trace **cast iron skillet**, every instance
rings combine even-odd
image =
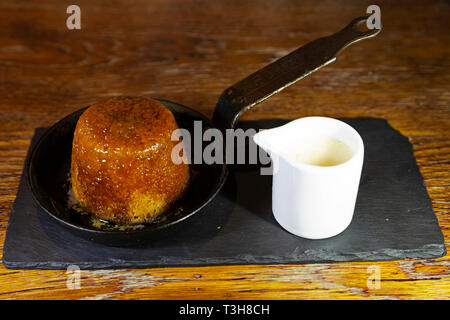
[[[136,245],[163,233],[166,228],[174,225],[194,215],[212,200],[222,187],[228,174],[226,164],[200,165],[191,165],[194,176],[189,192],[180,207],[166,215],[158,221],[132,228],[119,228],[111,223],[100,227],[94,224],[88,215],[77,213],[69,203],[68,192],[70,188],[69,172],[73,135],[77,121],[86,107],[67,116],[48,129],[36,144],[27,163],[28,181],[35,199],[48,215],[70,231],[82,237],[111,246],[123,246]],[[217,102],[212,121],[193,109],[172,102],[160,100],[174,115],[179,127],[187,129],[193,134],[193,121],[201,121],[204,129],[216,127],[221,129],[234,128],[239,117],[247,110],[292,84],[324,66],[336,60],[336,56],[346,47],[360,40],[375,36],[381,30],[377,29],[369,30],[365,28],[367,17],[361,17],[354,20],[346,27],[333,35],[315,40],[298,49],[242,80],[224,91]]]

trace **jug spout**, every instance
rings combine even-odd
[[[271,156],[279,153],[277,146],[279,144],[279,140],[282,139],[282,131],[280,126],[276,128],[263,130],[254,135],[253,138],[254,142],[261,148]]]
[[[286,124],[284,126],[263,130],[254,135],[253,139],[256,145],[257,145],[269,155],[271,160],[271,166],[267,168],[262,166],[261,171],[261,175],[277,175],[280,167],[280,161],[284,163],[288,163],[288,161],[282,161],[284,160],[288,160],[286,156],[286,152],[283,152],[283,146],[282,142],[288,140],[288,137],[286,136],[288,133],[285,129]]]

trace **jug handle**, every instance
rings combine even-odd
[[[215,108],[212,120],[215,125],[221,129],[234,128],[240,116],[252,107],[323,67],[335,61],[338,54],[348,46],[361,40],[376,36],[382,29],[367,29],[366,24],[368,17],[360,17],[355,19],[343,29],[335,34],[312,41],[252,74],[225,90],[219,98]],[[366,30],[359,30],[362,28]]]

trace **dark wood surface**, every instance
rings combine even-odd
[[[71,112],[105,98],[124,94],[141,95],[175,101],[189,106],[211,116],[218,97],[224,89],[263,66],[308,42],[339,30],[355,17],[363,15],[371,1],[161,1],[78,1],[82,16],[82,30],[66,29],[66,3],[58,1],[1,1],[0,6],[0,243],[2,245],[12,204],[15,198],[26,152],[35,128],[50,125]],[[336,62],[289,88],[245,114],[243,119],[284,118],[293,119],[310,115],[337,117],[381,117],[410,139],[449,250],[450,236],[449,200],[450,138],[450,34],[449,30],[450,6],[446,1],[409,1],[379,1],[384,29],[376,38],[364,41],[345,50]],[[438,259],[367,263],[341,263],[310,265],[237,266],[124,270],[81,271],[81,289],[68,290],[66,271],[9,270],[0,265],[0,299],[58,299],[73,298],[112,299],[173,298],[234,299],[263,298],[274,299],[329,298],[380,299],[448,298],[450,294],[450,260],[448,256]],[[380,289],[366,285],[372,265],[380,269]]]

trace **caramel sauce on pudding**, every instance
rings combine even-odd
[[[150,222],[171,208],[174,203],[181,199],[187,190],[189,182],[189,167],[187,163],[175,164],[171,158],[172,148],[180,142],[171,140],[172,133],[178,126],[171,111],[157,101],[141,97],[118,97],[101,102],[91,106],[82,114],[77,123],[73,139],[71,165],[71,178],[74,197],[84,209],[96,217],[122,224],[133,224]]]

